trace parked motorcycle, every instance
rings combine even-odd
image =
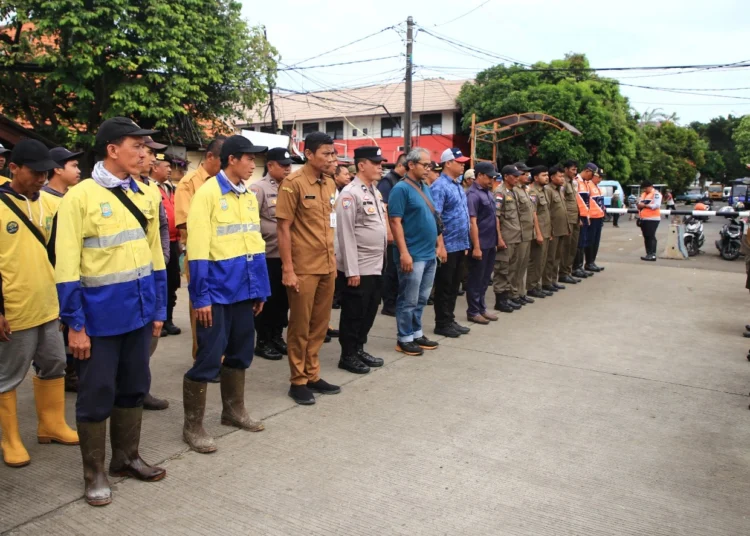
[[[736,260],[740,255],[740,250],[742,237],[745,231],[745,225],[743,221],[736,217],[729,220],[722,228],[720,232],[720,239],[714,243],[719,251],[722,258],[729,261]]]
[[[692,257],[698,254],[705,241],[703,222],[703,217],[686,216],[683,221],[685,228],[684,238],[683,238],[685,247],[689,256]]]

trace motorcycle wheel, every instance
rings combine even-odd
[[[691,237],[685,237],[685,241],[684,239],[686,249],[689,256],[690,257],[696,256],[698,253],[697,241]]]
[[[740,251],[739,244],[735,244],[730,242],[721,249],[720,254],[723,259],[729,261],[733,261],[740,257]]]

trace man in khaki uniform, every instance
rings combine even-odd
[[[545,188],[549,181],[548,169],[544,166],[537,166],[531,169],[531,176],[534,181],[529,190],[529,195],[536,208],[536,216],[538,228],[538,233],[531,245],[527,276],[526,287],[528,295],[537,298],[545,298],[552,295],[552,291],[543,291],[542,286],[542,278],[547,258],[552,231],[549,208],[549,200]],[[542,242],[538,243],[541,235]]]
[[[210,178],[218,174],[221,168],[220,158],[221,150],[225,137],[216,137],[207,147],[205,159],[196,170],[187,173],[177,185],[174,198],[175,214],[175,224],[180,232],[180,240],[183,245],[187,245],[187,217],[191,201],[197,190]],[[189,308],[192,338],[192,355],[194,360],[197,352],[196,325],[196,319],[191,302]],[[184,271],[188,284],[190,279],[188,265],[188,254],[186,250],[184,261]]]
[[[551,236],[544,273],[542,289],[549,292],[555,292],[566,287],[558,283],[558,275],[563,254],[565,241],[570,235],[570,225],[565,201],[562,192],[565,181],[561,166],[554,166],[549,170],[550,183],[545,188],[549,204],[551,228]]]
[[[575,284],[581,281],[572,276],[573,265],[577,251],[580,229],[580,214],[577,199],[577,190],[574,181],[577,174],[577,162],[573,160],[569,160],[563,164],[565,178],[564,186],[562,192],[566,207],[568,221],[570,228],[570,235],[565,238],[562,247],[561,258],[559,270],[559,282],[564,283]]]
[[[291,386],[288,394],[299,404],[306,405],[315,404],[313,391],[323,394],[337,394],[341,389],[320,378],[319,352],[328,330],[336,276],[336,261],[334,251],[334,234],[336,230],[336,215],[333,209],[336,187],[332,177],[336,164],[336,156],[332,138],[325,133],[315,132],[304,138],[306,165],[288,176],[280,186],[276,212],[279,249],[282,262],[282,282],[287,289],[290,307],[289,325],[287,335],[288,355],[291,373]]]
[[[376,182],[382,175],[382,164],[385,160],[379,147],[365,145],[354,150],[354,160],[357,167],[357,174],[349,184],[342,189],[336,204],[337,228],[339,251],[337,258],[338,279],[341,290],[341,311],[339,333],[341,349],[339,368],[358,374],[368,373],[371,367],[381,367],[384,363],[382,359],[372,356],[363,349],[376,316],[381,297],[383,265],[386,258],[387,236],[387,215],[381,193],[375,186]]]
[[[498,248],[494,266],[493,279],[493,288],[496,298],[495,310],[508,313],[521,308],[521,306],[510,300],[512,288],[511,278],[513,274],[511,267],[517,264],[517,248],[521,241],[521,226],[517,198],[514,188],[523,173],[513,165],[502,167],[503,182],[494,190],[496,206],[496,212],[499,222]]]
[[[511,301],[521,305],[531,304],[535,301],[526,295],[525,278],[528,266],[532,240],[540,241],[540,234],[536,217],[536,210],[528,192],[528,186],[519,181],[526,179],[526,174],[521,170],[523,174],[514,188],[521,227],[521,241],[516,249],[516,262],[511,264],[510,268],[511,280]]]

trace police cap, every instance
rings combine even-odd
[[[266,161],[274,161],[278,163],[283,166],[290,165],[293,163],[290,154],[287,149],[283,148],[272,148],[268,150],[266,157]]]
[[[388,162],[382,155],[382,151],[379,147],[375,146],[364,146],[354,149],[354,159],[365,159],[374,162]]]

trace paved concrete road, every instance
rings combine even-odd
[[[750,533],[748,502],[750,495],[750,365],[741,327],[749,320],[742,262],[728,263],[717,258],[698,261],[642,263],[637,227],[625,225],[620,229],[607,228],[601,256],[606,272],[488,326],[473,326],[471,336],[441,341],[441,349],[415,359],[394,352],[394,319],[379,316],[368,350],[387,359],[385,368],[359,378],[337,369],[337,342],[324,346],[323,377],[345,387],[339,396],[319,397],[315,407],[296,407],[286,395],[288,369],[285,362],[255,361],[247,387],[248,406],[265,420],[267,430],[254,435],[219,425],[219,386],[210,386],[207,428],[219,438],[219,452],[208,456],[187,452],[181,440],[181,377],[189,364],[189,335],[163,339],[152,367],[154,394],[171,399],[171,409],[145,416],[141,454],[151,462],[164,461],[169,476],[155,485],[125,479],[116,483],[113,505],[96,510],[83,503],[80,458],[77,448],[34,443],[34,412],[29,379],[20,389],[21,427],[33,464],[21,469],[0,468],[0,534],[193,534],[436,535],[744,535]],[[186,327],[185,294],[180,295],[180,324]],[[433,316],[429,310],[425,324],[431,328]],[[72,417],[74,400],[71,396],[67,413]],[[460,320],[466,303],[459,300]]]

